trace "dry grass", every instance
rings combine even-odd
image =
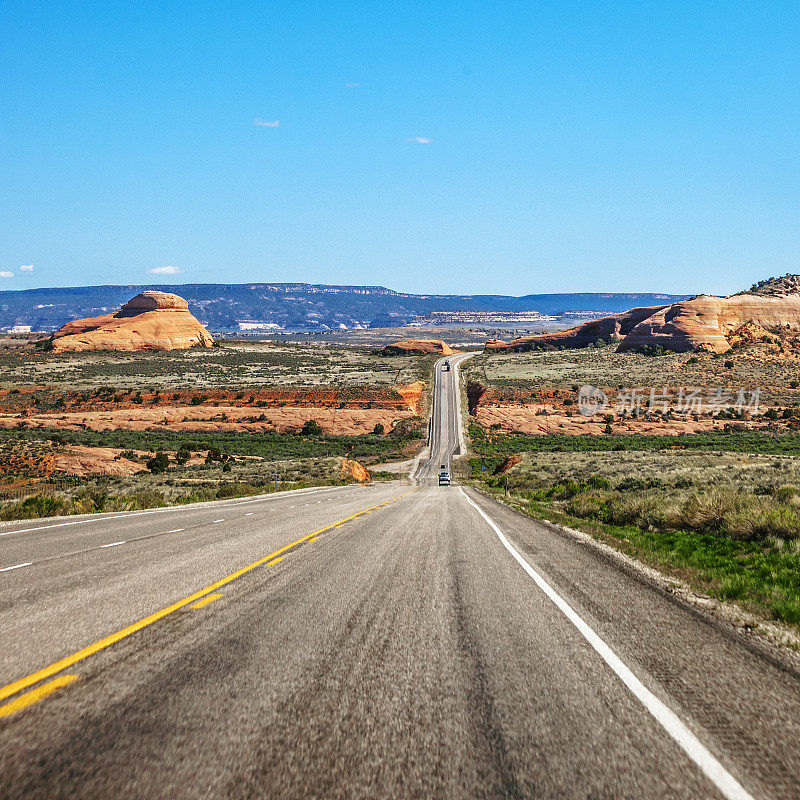
[[[634,353],[616,353],[614,346],[568,350],[519,353],[479,354],[465,364],[467,378],[481,383],[488,388],[538,390],[559,388],[566,389],[587,384],[613,390],[620,386],[640,388],[661,387],[708,387],[763,388],[762,398],[769,404],[796,405],[800,402],[800,386],[792,386],[800,377],[800,357],[787,351],[782,353],[777,345],[756,344],[718,357],[701,354],[668,354],[658,357],[650,357]]]
[[[165,390],[188,387],[243,387],[341,386],[354,387],[383,386],[428,378],[431,359],[417,356],[384,358],[364,348],[295,344],[274,344],[263,342],[224,342],[220,347],[160,352],[123,353],[101,352],[55,354],[18,348],[0,349],[0,387],[40,385],[86,389],[101,387]]]

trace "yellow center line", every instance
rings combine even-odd
[[[219,593],[213,593],[206,596],[200,600],[195,603],[191,604],[190,608],[199,610],[214,601],[223,596]]]
[[[314,536],[308,540],[308,542],[312,542],[315,541],[320,537],[318,536]]]
[[[280,555],[319,534],[332,529],[358,516],[354,514],[304,536],[278,549],[266,556],[170,605],[39,670],[0,688],[0,701],[60,672],[135,633],[182,608],[189,605],[262,565],[266,564]],[[371,507],[377,508],[398,500],[414,492],[416,488]]]
[[[279,557],[272,560],[267,563],[268,566],[276,564],[282,561],[284,557]]]
[[[61,675],[37,688],[25,693],[14,700],[4,705],[0,706],[0,717],[8,716],[24,708],[37,702],[62,687],[78,679],[78,675]]]

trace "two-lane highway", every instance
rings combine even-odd
[[[697,798],[800,797],[800,679],[793,666],[678,602],[576,538],[522,516],[468,488],[432,486],[432,477],[458,447],[457,373],[438,371],[430,457],[417,474],[419,486],[346,487],[123,516],[19,524],[0,530],[0,567],[31,563],[0,574],[0,630],[5,688],[0,689],[0,796],[11,798],[109,797],[264,798]]]
[[[434,370],[434,388],[429,427],[429,450],[428,457],[422,460],[416,473],[416,479],[424,485],[432,485],[437,483],[437,476],[440,470],[451,471],[453,455],[460,455],[465,447],[460,412],[459,365],[472,354],[466,353],[443,358],[437,361]]]

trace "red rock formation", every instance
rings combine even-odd
[[[117,350],[124,351],[182,349],[197,346],[210,347],[213,343],[213,337],[189,311],[187,302],[178,295],[155,291],[145,291],[125,303],[117,313],[69,322],[51,336],[52,350],[61,351]]]
[[[625,336],[639,323],[655,313],[669,307],[668,306],[635,307],[628,311],[591,321],[567,330],[546,334],[523,337],[508,341],[490,339],[485,346],[486,351],[500,351],[523,352],[537,348],[576,347],[584,347],[594,343],[601,339],[606,342]]]
[[[419,340],[405,340],[386,345],[382,351],[384,355],[434,354],[438,354],[443,356],[454,355],[454,351],[442,340],[438,340],[421,339]]]
[[[664,306],[634,308],[627,312],[602,318],[565,331],[521,338],[510,341],[489,340],[484,348],[488,351],[505,351],[518,352],[541,348],[586,346],[601,339],[607,342],[623,336],[618,352],[635,351],[658,345],[672,352],[703,351],[718,353],[728,352],[734,344],[757,341],[766,336],[795,337],[800,334],[800,276],[789,275],[760,282],[748,291],[727,297],[701,295],[692,299]]]
[[[634,327],[619,346],[619,352],[640,350],[644,346],[660,345],[666,350],[681,352],[696,350],[718,353],[729,351],[733,343],[754,340],[767,332],[796,335],[800,332],[800,295],[772,296],[745,293],[727,297],[719,297],[703,295],[665,307]]]
[[[359,462],[345,457],[342,461],[340,474],[342,478],[354,480],[360,482],[371,481],[371,475]]]

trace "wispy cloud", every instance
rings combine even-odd
[[[2,270],[4,271],[0,271],[0,278],[12,278],[14,277],[14,273],[10,271],[8,271]]]
[[[179,268],[174,266],[162,266],[149,269],[148,272],[149,274],[162,275],[173,275],[181,273],[183,271]]]
[[[407,142],[419,144],[431,144],[433,141],[433,139],[417,136],[406,139]]]
[[[32,272],[34,271],[34,267],[31,263],[31,265],[22,265],[19,267],[20,271],[28,272]]]
[[[359,87],[361,83],[355,82],[347,82],[344,87],[350,88]]]
[[[256,117],[253,122],[254,125],[261,127],[275,128],[280,126],[280,120],[268,120]]]

